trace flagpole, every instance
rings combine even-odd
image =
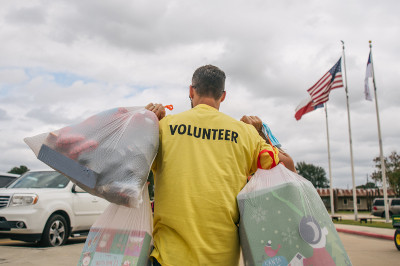
[[[355,219],[355,221],[358,221],[357,200],[355,183],[354,170],[353,152],[352,147],[351,125],[350,120],[349,102],[347,80],[347,75],[345,59],[345,48],[343,40],[342,42],[343,58],[345,74],[345,87],[347,106],[348,119],[349,135],[350,148],[351,166],[352,174],[353,194],[353,204]]]
[[[332,181],[331,168],[331,164],[330,147],[329,138],[328,121],[327,104],[327,102],[325,102],[325,107],[326,121],[327,139],[328,154],[329,170],[330,187],[330,191],[331,209],[331,215],[334,215],[334,205],[333,188]]]
[[[382,175],[383,185],[384,197],[384,201],[385,213],[386,223],[389,223],[389,219],[388,200],[387,190],[386,177],[386,170],[383,153],[382,142],[380,124],[378,105],[377,94],[375,78],[374,71],[374,66],[372,56],[372,46],[371,41],[369,41],[370,51],[371,59],[370,57],[372,69],[372,75],[374,87],[375,102],[377,119],[378,129],[379,144],[380,150],[381,165]]]

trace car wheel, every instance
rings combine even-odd
[[[385,218],[386,216],[385,217],[385,213],[384,211],[381,215],[381,218]],[[393,213],[389,212],[389,218],[391,218],[392,214]]]
[[[396,248],[400,251],[400,229],[396,229],[394,236],[394,240]]]
[[[43,246],[59,246],[65,244],[66,241],[68,237],[68,228],[67,223],[64,217],[60,215],[56,214],[54,214],[48,220],[44,229],[40,243]]]

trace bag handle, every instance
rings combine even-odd
[[[275,167],[276,166],[275,159],[275,153],[274,146],[273,146],[268,134],[263,132],[264,136],[265,134],[272,148],[272,152],[267,150],[263,150],[259,153],[257,161],[257,167],[262,169],[262,167],[260,161],[260,157],[262,153],[268,152],[273,161],[271,168]]]
[[[272,159],[273,163],[272,161],[271,169],[272,168],[276,166],[275,158],[274,157],[275,153],[273,151],[269,151],[264,149],[264,150],[261,151],[258,156],[257,163],[258,168],[259,168],[263,169],[262,168],[260,161],[260,158],[261,154],[265,153],[266,151],[269,154]]]

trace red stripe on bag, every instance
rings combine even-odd
[[[265,149],[261,151],[258,156],[257,164],[258,168],[259,168],[263,169],[260,162],[260,158],[261,154],[265,153],[266,151],[269,154],[272,159],[272,163],[271,168],[275,167],[276,165],[275,159],[274,157],[274,153],[271,151],[265,150]]]

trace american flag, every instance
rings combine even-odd
[[[343,87],[343,83],[341,69],[341,57],[338,62],[314,85],[308,91],[313,101],[313,106],[315,106],[327,102],[329,99],[329,95],[330,91],[334,89]]]

